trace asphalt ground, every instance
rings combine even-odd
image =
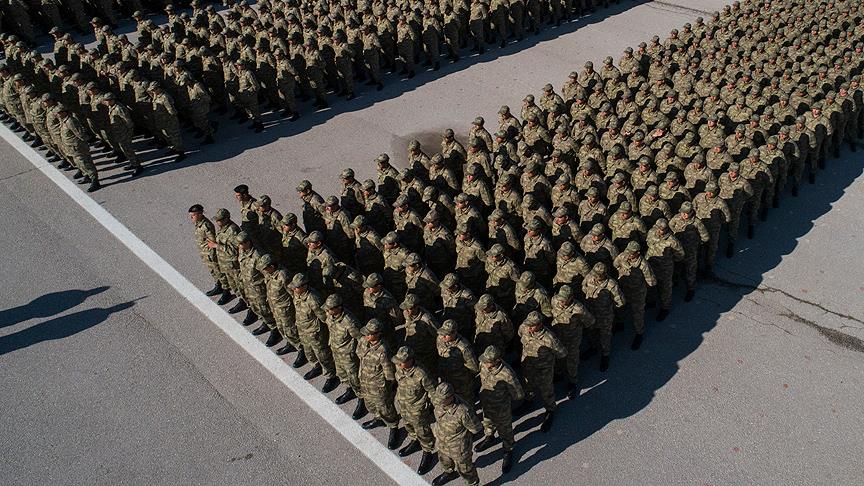
[[[0,296],[0,355],[4,441],[0,475],[8,484],[83,483],[342,483],[383,484],[386,476],[102,228],[5,143],[1,143],[0,168],[4,292]],[[517,423],[517,463],[510,475],[499,479],[500,452],[497,447],[477,458],[483,482],[534,484],[858,484],[864,475],[858,464],[864,445],[861,422],[864,267],[860,264],[864,195],[860,158],[846,151],[795,198],[786,196],[751,240],[741,240],[735,259],[720,259],[717,280],[701,281],[694,302],[684,304],[679,287],[672,315],[660,325],[649,318],[646,342],[638,353],[628,350],[629,329],[616,334],[610,371],[600,374],[595,360],[583,363],[581,398],[562,402],[553,432],[540,435],[536,411]],[[681,2],[686,8],[656,2],[612,7],[608,14],[545,32],[522,45],[513,45],[385,87],[290,123],[280,122],[259,135],[223,119],[218,142],[179,164],[152,157],[146,175],[131,181],[117,168],[101,167],[108,186],[91,196],[173,266],[203,290],[213,285],[196,252],[186,208],[201,202],[211,215],[219,206],[237,210],[231,190],[237,183],[248,183],[254,195],[269,194],[281,211],[297,210],[294,185],[305,177],[324,195],[338,192],[338,170],[353,166],[360,180],[374,175],[373,158],[384,151],[402,166],[408,141],[418,137],[433,150],[441,131],[450,126],[463,136],[475,115],[483,115],[491,126],[502,102],[514,107],[548,81],[559,87],[570,71],[660,34],[721,6],[722,2]]]

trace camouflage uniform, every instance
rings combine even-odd
[[[555,411],[556,405],[553,383],[555,364],[556,359],[566,358],[567,350],[553,333],[543,325],[541,315],[535,311],[528,316],[518,332],[521,338],[522,348],[521,364],[525,379],[532,392],[540,398],[547,412]],[[542,325],[537,332],[531,332],[527,329],[538,324]]]
[[[440,463],[445,473],[452,473],[455,469],[468,485],[479,485],[479,478],[473,460],[473,452],[471,446],[473,439],[473,435],[483,430],[480,422],[472,409],[458,398],[454,398],[452,403],[446,405],[442,403],[443,397],[452,396],[452,388],[446,383],[442,383],[436,390],[436,396],[434,412],[435,422],[432,426]]]
[[[482,423],[485,437],[491,438],[497,433],[501,439],[503,452],[512,451],[515,443],[513,427],[512,405],[524,399],[524,391],[518,378],[512,368],[500,358],[500,351],[496,349],[491,351],[487,349],[481,359],[484,363],[480,368],[480,402],[483,414],[483,419]],[[485,366],[485,362],[492,362],[494,366]]]
[[[578,370],[580,358],[580,351],[584,329],[593,327],[595,320],[593,316],[586,307],[575,299],[570,286],[564,286],[552,299],[552,306],[553,316],[550,328],[554,335],[558,337],[562,345],[566,349],[567,353],[565,360],[566,371],[571,385],[575,386],[578,380]]]
[[[419,364],[415,363],[409,368],[395,367],[395,380],[397,384],[395,399],[395,407],[402,419],[403,424],[410,439],[418,441],[423,451],[431,453],[435,447],[435,438],[432,432],[433,410],[430,398],[436,389],[432,378]],[[408,347],[402,347],[393,359],[397,365],[408,359],[411,354]]]

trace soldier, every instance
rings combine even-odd
[[[264,255],[261,260],[261,264],[266,284],[267,301],[274,318],[276,326],[271,332],[266,345],[272,347],[279,343],[282,339],[286,341],[285,345],[276,351],[276,355],[283,355],[298,350],[298,356],[303,353],[295,321],[295,309],[289,286],[291,279],[286,269],[277,269],[276,259],[269,255]]]
[[[440,486],[461,476],[466,483],[473,486],[479,484],[479,478],[473,461],[472,450],[473,435],[483,431],[482,425],[472,409],[457,397],[453,388],[448,382],[442,382],[435,390],[434,408],[435,422],[432,426],[438,451],[439,461],[444,471],[433,480],[433,486]]]
[[[503,455],[502,466],[502,473],[507,474],[512,469],[512,452],[515,442],[513,430],[513,404],[517,404],[524,399],[524,392],[520,382],[512,368],[502,360],[502,351],[494,346],[488,346],[480,357],[480,402],[483,413],[483,420],[484,438],[474,446],[475,452],[481,452],[492,446],[496,432],[501,439]]]
[[[608,368],[611,351],[611,340],[614,322],[615,309],[622,309],[626,302],[617,281],[608,274],[606,263],[598,262],[592,268],[591,273],[583,280],[582,289],[585,296],[587,305],[595,320],[593,336],[595,342],[594,346],[582,355],[587,358],[596,352],[596,347],[599,346],[601,353],[600,370],[605,372]]]
[[[207,242],[208,246],[215,250],[222,284],[223,292],[216,304],[225,305],[236,297],[240,297],[238,301],[228,312],[233,314],[245,310],[247,306],[243,298],[242,289],[239,279],[238,247],[236,241],[236,235],[240,232],[240,228],[231,220],[230,213],[227,209],[221,208],[216,211],[214,218],[217,230],[215,240]]]
[[[458,329],[461,335],[466,336],[473,336],[474,307],[476,303],[476,298],[473,292],[468,288],[462,285],[457,275],[453,273],[449,273],[443,278],[440,286],[443,305],[443,319],[453,319],[459,325]]]
[[[475,332],[473,341],[475,350],[484,349],[489,346],[494,346],[503,352],[507,352],[515,332],[513,324],[507,313],[495,303],[494,297],[490,294],[484,294],[479,298],[475,308]]]
[[[483,285],[486,279],[484,269],[486,256],[486,252],[481,243],[475,238],[473,233],[469,229],[467,225],[457,225],[456,232],[456,253],[455,272],[463,284],[475,293],[483,290]]]
[[[355,236],[355,260],[360,270],[365,274],[378,273],[383,272],[383,245],[377,232],[368,225],[366,218],[362,215],[357,215],[351,225]]]
[[[178,81],[179,89],[185,92],[184,95],[188,102],[185,112],[197,132],[197,136],[204,138],[203,145],[208,145],[215,142],[213,137],[216,127],[214,123],[211,123],[208,117],[210,111],[211,97],[207,89],[201,82],[194,80],[189,72],[184,72],[180,77]]]
[[[442,380],[450,383],[458,395],[472,410],[476,401],[476,385],[475,380],[479,371],[477,359],[467,340],[458,331],[458,324],[452,318],[444,321],[437,331],[438,336],[436,343],[438,358],[439,373]]]
[[[685,249],[678,239],[670,230],[668,222],[665,218],[660,218],[651,229],[647,237],[648,250],[646,255],[656,278],[660,304],[660,309],[655,320],[659,322],[665,320],[671,308],[672,290],[674,285],[673,276],[675,263],[685,259]]]
[[[421,306],[419,300],[415,294],[408,294],[400,306],[403,311],[405,323],[405,335],[404,342],[414,350],[417,361],[422,365],[425,370],[431,373],[437,373],[437,351],[436,344],[438,323],[429,311]]]
[[[362,427],[367,430],[386,425],[389,429],[388,448],[394,451],[399,445],[400,441],[398,425],[399,418],[393,403],[396,386],[395,368],[391,360],[390,353],[384,345],[381,339],[381,324],[373,318],[361,329],[362,339],[358,341],[357,352],[359,359],[359,377],[362,395],[365,405],[369,412],[373,414],[374,418],[363,423]]]
[[[125,106],[118,104],[113,93],[107,93],[102,99],[102,103],[107,106],[108,124],[108,141],[118,154],[118,159],[122,156],[129,160],[129,167],[132,177],[139,175],[142,171],[141,162],[132,146],[132,136],[135,128],[133,123],[131,114]]]
[[[382,334],[387,345],[394,348],[396,342],[395,333],[396,329],[404,323],[404,319],[399,308],[399,304],[390,292],[384,288],[383,279],[380,274],[374,273],[364,279],[364,286],[363,301],[365,320],[376,318],[382,324]]]
[[[571,242],[567,241],[560,246],[557,252],[555,276],[553,280],[553,288],[559,288],[563,285],[569,285],[578,292],[581,292],[582,282],[590,271],[590,267],[582,256],[577,251],[575,245]]]
[[[185,159],[186,155],[183,149],[182,134],[181,136],[178,116],[173,100],[170,95],[165,92],[159,83],[154,81],[147,87],[151,97],[151,114],[154,126],[157,131],[156,135],[160,142],[166,146],[170,146],[170,153],[175,154],[175,163]]]
[[[384,271],[382,275],[387,289],[398,299],[403,299],[407,292],[405,275],[406,259],[410,252],[401,245],[400,239],[395,232],[390,232],[382,238],[384,263]]]
[[[704,192],[695,196],[692,205],[695,211],[695,215],[702,223],[708,233],[708,241],[704,244],[705,250],[705,273],[710,275],[712,271],[715,260],[722,224],[731,220],[731,213],[729,207],[722,197],[719,197],[719,190],[717,184],[713,182],[709,182],[706,186]]]
[[[93,192],[101,188],[96,167],[93,163],[88,142],[89,137],[84,127],[65,105],[58,105],[57,112],[59,123],[59,128],[61,139],[61,148],[67,155],[78,169],[74,177],[81,179],[80,183],[89,184],[87,192]]]
[[[690,302],[694,296],[700,250],[702,244],[707,244],[710,238],[709,233],[700,219],[696,217],[692,204],[686,200],[681,206],[679,212],[669,223],[669,227],[684,249],[684,266],[687,289],[684,301]]]
[[[338,384],[334,362],[328,344],[327,328],[325,324],[326,315],[322,308],[322,300],[316,291],[309,287],[309,279],[304,273],[298,273],[293,278],[290,285],[293,295],[296,316],[295,322],[306,359],[309,363],[313,364],[313,368],[304,374],[304,379],[311,380],[324,373],[327,379],[325,385],[330,382],[331,388],[327,391],[332,391]],[[296,362],[292,365],[296,368],[303,365]]]
[[[395,365],[395,377],[396,385],[395,408],[400,415],[410,441],[407,445],[400,449],[398,453],[399,457],[406,457],[419,450],[423,451],[417,472],[420,476],[428,473],[434,465],[434,458],[435,438],[432,432],[432,425],[434,417],[431,399],[435,391],[435,385],[433,380],[424,368],[415,362],[413,350],[408,346],[401,346],[392,360]]]
[[[623,292],[624,298],[629,309],[635,335],[631,345],[631,350],[638,350],[643,340],[644,328],[644,319],[647,289],[656,285],[656,279],[651,268],[642,256],[640,245],[637,241],[630,241],[627,245],[626,250],[615,258],[614,266],[619,276],[618,281],[620,288]]]
[[[525,379],[533,394],[539,396],[546,411],[544,415],[540,430],[545,433],[550,430],[554,420],[554,413],[556,405],[553,382],[556,359],[566,358],[567,350],[553,333],[547,329],[543,322],[543,317],[538,311],[533,311],[527,317],[518,330],[522,345],[521,364]]]
[[[247,118],[251,118],[253,122],[251,127],[257,133],[263,132],[264,127],[260,119],[260,108],[258,99],[258,95],[260,90],[260,85],[253,72],[244,60],[236,60],[235,65],[237,76],[234,97],[234,101],[237,111]]]
[[[488,292],[494,296],[496,301],[506,308],[512,308],[515,304],[515,283],[519,276],[518,269],[511,259],[504,254],[504,247],[496,243],[487,252],[486,257],[486,274],[488,275],[485,286]]]
[[[194,204],[188,209],[190,219],[195,225],[195,237],[199,252],[202,259],[210,274],[214,281],[214,287],[204,294],[210,297],[220,295],[226,290],[222,284],[222,276],[217,259],[216,248],[210,244],[215,244],[216,240],[216,230],[214,225],[204,214],[204,209],[202,205],[198,204]]]
[[[407,293],[416,295],[423,307],[430,310],[435,310],[439,308],[440,296],[440,282],[417,254],[411,253],[405,257],[405,280]]]
[[[594,325],[595,319],[583,304],[575,298],[572,288],[568,285],[564,285],[552,299],[551,303],[553,315],[551,329],[555,336],[559,338],[563,347],[567,350],[565,365],[566,371],[569,381],[569,398],[575,398],[579,394],[578,379],[578,369],[580,358],[580,350],[584,329],[591,329]]]
[[[332,353],[338,380],[347,385],[346,391],[336,398],[335,402],[341,405],[360,396],[360,384],[358,374],[359,361],[356,353],[357,341],[362,338],[360,331],[360,325],[356,317],[344,308],[342,298],[337,294],[331,294],[326,300],[323,307],[327,315],[326,323],[328,328],[330,349]],[[330,390],[321,390],[325,392],[331,391],[334,387]]]
[[[250,325],[260,318],[264,322],[251,333],[256,336],[275,329],[275,321],[268,305],[265,278],[262,271],[261,261],[262,256],[258,249],[254,247],[251,237],[245,232],[240,232],[236,237],[238,248],[238,258],[240,283],[243,288],[244,299],[249,308],[246,317],[243,321],[243,325]]]
[[[731,258],[734,253],[734,248],[737,241],[741,214],[748,199],[752,198],[754,194],[753,189],[749,181],[739,173],[739,164],[733,162],[724,174],[719,177],[720,197],[729,205],[730,216],[727,222],[727,235],[728,239],[727,243],[726,254],[727,258]],[[752,231],[748,229],[748,233],[752,235]]]
[[[283,216],[280,227],[282,254],[281,260],[291,275],[306,271],[306,256],[307,248],[305,243],[306,235],[297,223],[297,216],[293,213],[287,213]]]
[[[310,279],[312,286],[320,291],[330,293],[334,288],[333,278],[338,260],[329,248],[323,244],[323,235],[318,231],[313,231],[308,235],[304,241],[308,250],[306,261],[307,274]]]
[[[313,190],[311,183],[307,180],[302,180],[295,189],[303,202],[302,209],[302,213],[303,225],[307,233],[317,230],[322,232],[326,230],[326,226],[322,214],[324,207],[324,200],[317,192]]]

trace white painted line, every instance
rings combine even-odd
[[[14,134],[4,125],[0,125],[0,136],[60,188],[148,266],[265,368],[284,384],[383,472],[400,485],[427,485],[428,483],[374,437],[363,429],[337,406],[290,367],[247,331],[230,315],[202,292],[78,186],[63,175],[61,171],[53,166],[39,153]]]

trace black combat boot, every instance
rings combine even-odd
[[[580,392],[580,389],[577,383],[570,382],[568,385],[568,398],[570,399],[574,399],[578,397]]]
[[[353,389],[349,387],[346,391],[335,399],[335,403],[340,405],[348,402],[356,398],[356,395]]]
[[[296,348],[292,345],[291,344],[286,342],[286,344],[277,350],[276,349],[276,354],[281,356],[292,352],[296,351]]]
[[[476,452],[481,452],[491,447],[494,443],[494,436],[486,435],[482,440],[475,445],[474,450]]]
[[[235,314],[247,309],[248,307],[244,300],[243,299],[239,299],[237,303],[228,310],[229,315],[230,314]]]
[[[87,189],[87,192],[91,193],[96,191],[100,189],[101,185],[98,179],[93,179]]]
[[[661,308],[657,315],[655,320],[658,322],[662,322],[663,321],[667,318],[669,314],[669,310],[667,309],[663,309]]]
[[[338,377],[334,376],[327,379],[324,384],[322,388],[322,393],[327,393],[331,392],[337,388],[341,382]]]
[[[545,412],[543,421],[540,428],[541,432],[546,433],[550,430],[554,422],[554,412],[552,411]]]
[[[643,341],[643,334],[640,333],[635,335],[630,347],[632,351],[633,350],[635,351],[639,349],[640,349],[641,345]]]
[[[383,421],[382,420],[377,418],[374,418],[370,420],[365,422],[360,426],[364,429],[369,430],[374,429],[385,425]]]
[[[261,335],[269,331],[269,329],[266,324],[262,323],[260,326],[252,331],[252,334],[256,336]]]
[[[506,451],[503,453],[502,466],[502,474],[508,474],[512,468],[512,451]]]
[[[263,123],[259,120],[255,120],[252,125],[251,127],[254,129],[255,133],[259,133],[263,132],[264,128],[264,127]]]
[[[83,173],[79,170],[78,170],[73,174],[72,178],[78,180],[78,179],[82,179],[84,177]]]
[[[459,474],[455,471],[446,472],[442,473],[435,478],[434,478],[432,482],[432,486],[441,486],[445,484],[458,478]]]
[[[254,312],[250,309],[248,309],[245,317],[242,323],[245,327],[252,324],[258,320],[259,316]]]
[[[354,410],[352,413],[352,419],[357,420],[365,416],[368,412],[367,408],[366,408],[364,399],[358,399]]]
[[[274,346],[283,340],[281,334],[278,330],[274,329],[270,331],[270,335],[267,340],[265,344],[268,348]]]
[[[229,290],[225,290],[220,297],[217,302],[218,305],[224,305],[232,301],[235,297]]]
[[[435,455],[430,452],[424,451],[422,454],[420,464],[418,468],[417,473],[422,476],[428,473],[434,467],[435,463]]]
[[[415,452],[419,451],[421,448],[418,440],[411,440],[404,448],[400,449],[398,453],[399,457],[405,457],[409,456]]]
[[[390,428],[387,446],[389,450],[394,450],[398,448],[401,444],[402,440],[402,435],[398,427]]]
[[[297,355],[292,365],[293,368],[299,368],[305,365],[308,361],[305,355],[305,353],[302,349],[300,350],[299,350]]]
[[[209,297],[215,296],[221,294],[224,290],[220,282],[216,282],[213,288],[204,293]]]
[[[320,363],[317,363],[313,368],[306,372],[303,376],[305,380],[311,380],[321,375],[322,373],[322,367]]]

